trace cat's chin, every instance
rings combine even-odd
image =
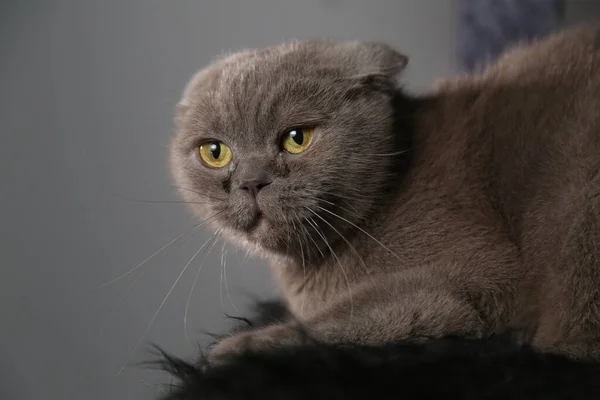
[[[253,243],[264,251],[275,252],[283,245],[279,239],[278,235],[274,234],[275,225],[264,216],[260,216],[253,227],[246,234],[249,241]]]
[[[254,223],[247,233],[248,236],[255,241],[260,241],[261,238],[263,238],[273,229],[271,224],[262,213],[259,213],[256,218]]]
[[[261,215],[251,227],[247,229],[229,229],[227,235],[233,242],[254,254],[263,257],[267,257],[275,255],[279,255],[286,252],[286,244],[280,240],[280,236],[274,233],[274,229],[277,225]]]

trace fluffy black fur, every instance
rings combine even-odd
[[[246,354],[237,358],[228,366],[210,367],[200,359],[195,365],[165,354],[159,365],[175,377],[176,382],[163,400],[251,399],[434,399],[600,399],[600,363],[577,361],[558,356],[539,354],[524,346],[520,346],[509,337],[504,336],[483,340],[470,340],[455,338],[432,340],[424,344],[395,343],[386,346],[370,347],[351,345],[329,345],[313,343],[257,354]],[[285,309],[277,303],[260,303],[261,314],[249,320],[249,328],[286,318]]]

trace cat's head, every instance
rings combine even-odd
[[[395,154],[399,152],[394,124],[393,100],[397,93],[395,78],[408,60],[387,45],[369,42],[332,42],[312,40],[293,42],[270,48],[239,52],[219,60],[196,74],[187,87],[177,110],[177,132],[172,144],[172,171],[182,196],[202,219],[210,218],[213,225],[235,241],[260,252],[315,260],[369,216],[387,187]]]

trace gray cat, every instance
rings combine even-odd
[[[172,143],[172,170],[182,195],[200,217],[206,218],[230,240],[268,259],[290,308],[309,334],[322,341],[375,344],[402,339],[418,340],[452,334],[481,337],[506,330],[516,331],[538,348],[575,356],[599,356],[600,316],[600,29],[585,27],[558,34],[532,46],[512,51],[481,75],[447,81],[425,96],[410,97],[395,82],[408,59],[385,44],[362,42],[299,41],[265,49],[243,51],[227,57],[200,71],[187,86],[177,112],[177,133]],[[228,338],[216,345],[210,358],[218,362],[243,350],[298,343],[302,338],[294,323],[275,325]]]

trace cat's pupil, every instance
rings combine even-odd
[[[221,150],[219,144],[217,143],[213,143],[210,145],[210,149],[212,156],[215,158],[213,159],[218,159],[220,155]]]
[[[304,141],[303,134],[302,130],[292,130],[290,133],[290,135],[294,141],[295,142],[299,145],[301,145]]]

